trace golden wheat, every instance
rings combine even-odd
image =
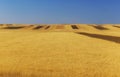
[[[47,30],[41,29],[35,30],[31,29],[35,27],[33,27],[29,30],[25,28],[21,29],[4,29],[3,26],[0,30],[0,77],[120,77],[120,34],[120,28],[115,27],[111,25],[107,26],[103,25],[104,28],[108,28],[108,30],[102,30],[102,28],[96,28],[92,26],[88,26],[85,24],[80,24],[76,26],[80,28],[77,30],[72,29],[70,25],[65,25],[64,30],[62,29],[56,29],[56,25],[51,26],[51,28]],[[48,26],[47,24],[44,28]]]

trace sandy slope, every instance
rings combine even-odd
[[[0,31],[0,77],[120,77],[120,28],[115,27],[111,26],[104,26],[104,28],[110,29],[108,30],[103,30],[89,26],[85,26],[85,24],[83,25],[79,25],[79,30],[72,30],[70,26],[65,26],[67,30],[51,28],[53,29],[52,31],[28,30],[22,29],[18,30],[2,29]]]

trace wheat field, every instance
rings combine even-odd
[[[34,25],[28,24],[1,24],[0,27],[0,77],[120,77],[120,25],[118,24],[104,24],[100,25],[92,24],[75,24],[71,25],[67,24],[60,25],[60,24],[47,25],[41,24],[43,25],[35,24]]]

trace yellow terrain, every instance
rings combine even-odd
[[[55,24],[51,25],[44,25],[44,23],[41,27],[39,24],[31,25],[17,24],[1,24],[0,29],[0,77],[120,77],[120,25],[118,24],[107,24],[103,25],[89,24],[80,24],[70,25],[66,24],[62,25]]]

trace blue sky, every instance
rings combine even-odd
[[[120,23],[120,0],[0,0],[0,23],[13,23],[20,24],[18,23],[29,24],[65,24],[77,23],[96,24],[108,24],[106,23],[116,24]]]

